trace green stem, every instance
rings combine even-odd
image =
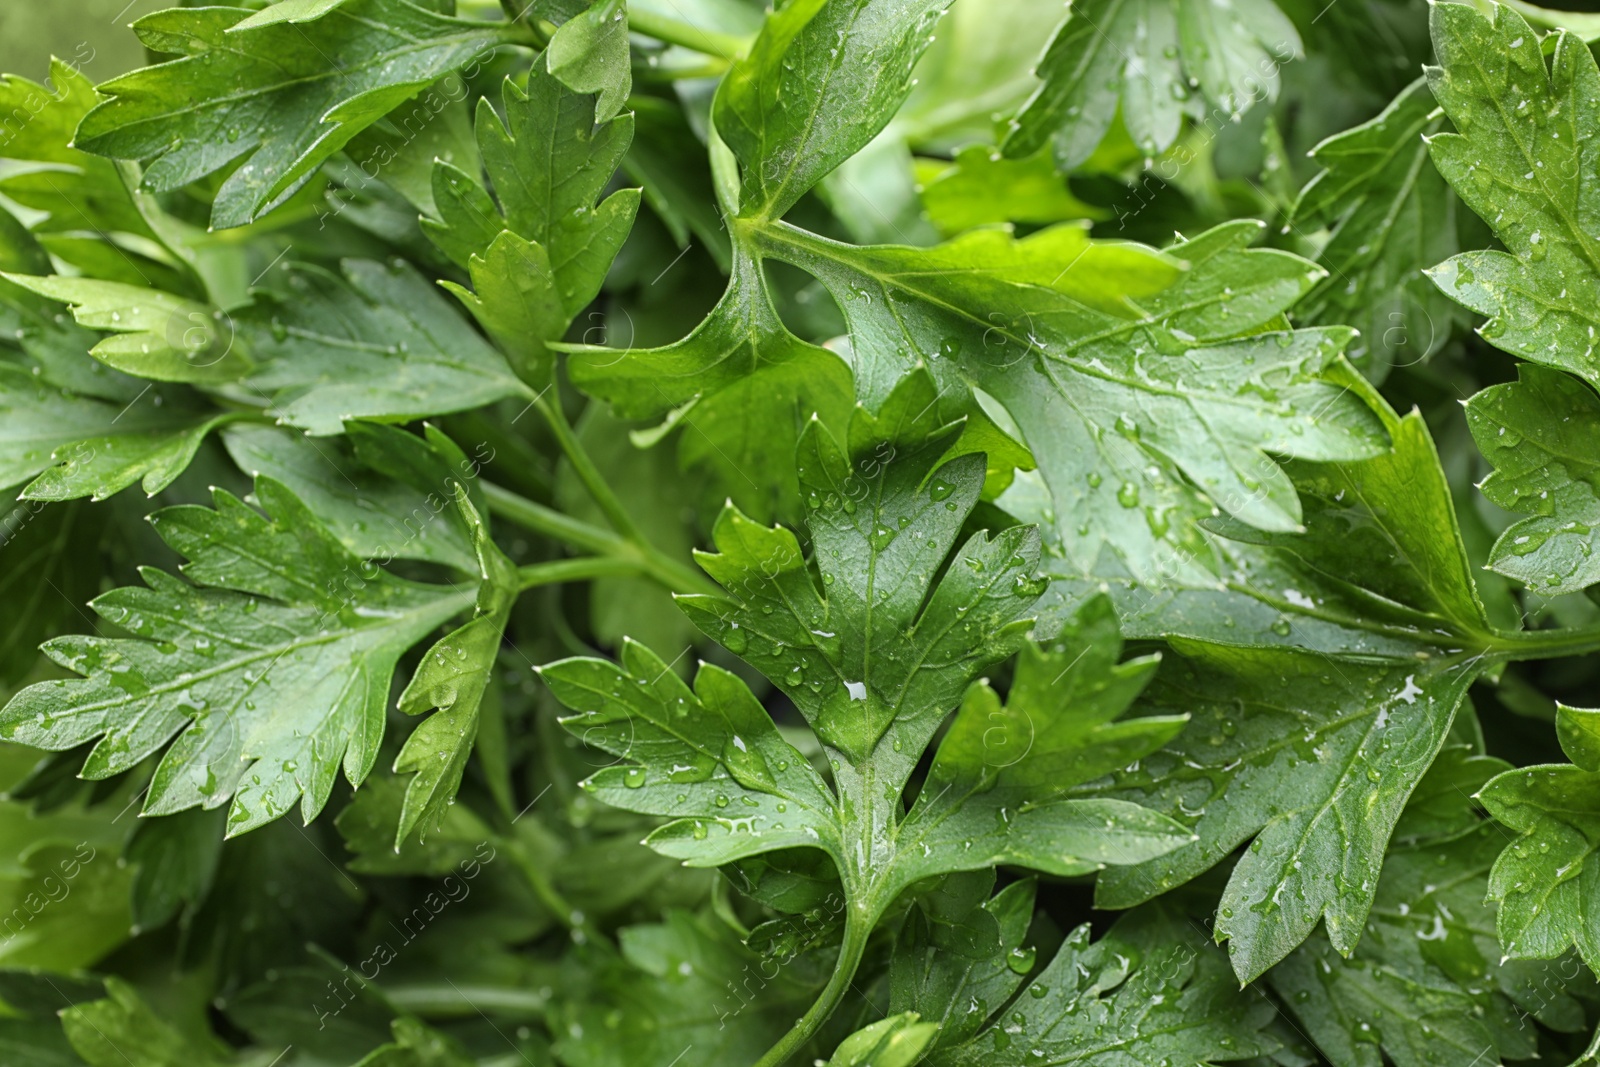
[[[611,561],[604,563],[589,560],[557,561],[561,563],[579,563],[604,570],[606,576],[629,572],[647,576],[672,592],[722,595],[722,590],[699,572],[648,544],[628,540],[613,532],[569,516],[489,482],[482,482],[492,513],[513,523]],[[555,581],[578,580],[575,575],[550,579]],[[524,568],[523,579],[528,580],[529,568]],[[547,567],[551,564],[538,564],[533,567]],[[603,576],[597,572],[586,577]]]
[[[614,554],[625,542],[613,533],[528,499],[487,481],[482,483],[492,512],[526,529],[547,536],[576,548],[598,554]]]
[[[479,1018],[479,1008],[488,1013],[524,1015],[535,1018],[542,1016],[548,1008],[550,998],[537,990],[493,985],[480,985],[464,981],[440,985],[424,983],[385,986],[384,997],[393,1005],[410,1013],[435,1018]]]
[[[779,1067],[804,1046],[836,1010],[851,984],[861,961],[873,923],[866,913],[852,909],[847,913],[840,952],[832,976],[814,1004],[777,1043],[772,1046],[753,1067]]]
[[[671,44],[679,45],[701,53],[734,61],[743,56],[751,43],[751,39],[720,32],[702,29],[681,21],[641,9],[630,9],[628,13],[628,30]]]
[[[1490,635],[1482,635],[1480,639],[1490,654],[1513,660],[1549,659],[1581,655],[1600,651],[1600,625],[1548,630],[1534,630],[1515,632],[1500,632]]]
[[[618,555],[583,557],[537,563],[519,568],[519,590],[526,590],[538,586],[606,577],[632,577],[644,574],[645,570],[639,561]]]
[[[641,545],[645,543],[643,535],[578,439],[557,400],[542,396],[534,401],[550,425],[560,447],[587,491],[599,507],[609,523],[619,534]]]
[[[550,911],[561,925],[573,934],[574,940],[593,940],[595,932],[587,916],[568,902],[545,873],[513,838],[502,838],[498,841],[510,855],[514,864],[532,889],[536,898]]]

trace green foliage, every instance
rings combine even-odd
[[[1594,16],[1495,1],[1059,0],[256,0],[140,13],[146,66],[121,73],[83,48],[42,81],[0,78],[0,484],[17,494],[0,525],[0,1061],[25,1067],[687,1067],[1025,1067],[1424,1067],[1597,1060],[1600,974],[1600,672],[1600,405]]]

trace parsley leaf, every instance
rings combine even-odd
[[[1055,35],[1038,66],[1041,85],[1018,114],[1003,147],[1009,156],[1029,156],[1053,141],[1062,167],[1072,169],[1088,159],[1119,115],[1136,147],[1149,157],[1166,150],[1178,136],[1185,112],[1201,117],[1205,109],[1190,97],[1193,86],[1223,114],[1237,116],[1258,100],[1277,97],[1281,65],[1300,56],[1302,45],[1293,23],[1268,0],[1219,7],[1201,0],[1095,0],[1072,10]]]
[[[1372,902],[1389,837],[1411,791],[1445,741],[1458,707],[1477,672],[1472,664],[1443,659],[1426,664],[1360,665],[1299,651],[1251,650],[1175,642],[1182,654],[1160,674],[1142,708],[1160,715],[1182,710],[1195,716],[1185,731],[1158,753],[1113,774],[1103,794],[1146,804],[1192,827],[1196,841],[1143,864],[1101,872],[1096,900],[1105,907],[1126,907],[1152,898],[1218,864],[1247,840],[1251,846],[1234,867],[1219,905],[1216,927],[1241,981],[1254,980],[1306,938],[1322,920],[1334,947],[1347,953],[1360,937]]]
[[[1574,947],[1593,971],[1600,962],[1600,943],[1596,940],[1586,888],[1600,868],[1600,853],[1596,853],[1597,801],[1600,797],[1600,762],[1593,740],[1596,711],[1560,706],[1557,711],[1558,737],[1572,764],[1550,764],[1507,770],[1484,785],[1478,796],[1492,816],[1520,836],[1497,857],[1489,879],[1488,898],[1498,905],[1497,927],[1506,955],[1522,959],[1549,959]]]
[[[1414,365],[1442,349],[1463,317],[1458,307],[1423,276],[1423,272],[1458,251],[1456,215],[1459,203],[1429,159],[1428,140],[1444,125],[1425,83],[1420,79],[1404,89],[1384,111],[1367,122],[1322,141],[1312,155],[1323,169],[1301,192],[1293,211],[1296,224],[1328,224],[1333,230],[1316,261],[1329,272],[1299,305],[1299,316],[1308,323],[1350,323],[1361,331],[1349,358],[1372,379],[1381,382],[1395,363]]]
[[[368,566],[338,543],[287,489],[265,477],[256,480],[256,497],[272,517],[266,518],[226,491],[215,490],[215,510],[189,504],[161,510],[151,518],[162,538],[190,561],[183,568],[193,585],[151,567],[142,572],[147,586],[116,589],[92,602],[96,612],[135,637],[63,637],[46,644],[47,655],[83,678],[38,683],[18,693],[0,714],[0,728],[7,738],[59,751],[97,738],[82,774],[99,779],[126,770],[172,741],[155,773],[144,810],[160,814],[231,802],[228,832],[236,835],[277,818],[299,801],[307,822],[326,804],[341,762],[353,784],[363,780],[376,758],[390,676],[400,653],[471,603],[473,591],[404,581]]]
[[[950,0],[802,0],[772,12],[746,57],[735,63],[719,86],[711,113],[718,135],[743,166],[737,211],[744,218],[779,218],[826,174],[867,145],[883,129],[910,89],[912,68],[931,42],[933,29]]]
[[[1125,915],[1100,941],[1091,942],[1088,924],[1073,930],[1050,963],[1028,981],[1029,994],[1013,1001],[981,1032],[961,1045],[937,1050],[926,1062],[932,1067],[985,1064],[1006,1067],[1041,1061],[1064,1064],[1092,1064],[1114,1057],[1130,1063],[1157,1063],[1161,1061],[1225,1062],[1273,1052],[1278,1042],[1260,1032],[1274,1011],[1262,997],[1237,990],[1218,951],[1207,944],[1203,932],[1177,914],[1153,905]]]
[[[1529,514],[1502,533],[1490,556],[1490,567],[1548,595],[1573,592],[1600,581],[1600,567],[1592,559],[1595,525],[1600,524],[1600,500],[1596,496],[1594,473],[1600,466],[1600,452],[1594,448],[1600,423],[1600,401],[1591,389],[1563,373],[1534,366],[1522,366],[1517,382],[1494,386],[1477,393],[1467,404],[1468,423],[1479,448],[1496,468],[1479,486],[1489,500],[1507,510]]]
[[[155,192],[169,191],[227,168],[211,211],[212,227],[242,226],[282,203],[316,173],[317,168],[367,126],[447,73],[483,61],[507,36],[504,27],[449,17],[403,0],[351,0],[309,22],[287,21],[242,27],[250,12],[235,8],[170,9],[140,18],[134,28],[148,49],[178,58],[115,78],[99,88],[111,98],[90,111],[78,128],[74,142],[88,153],[144,161],[143,183]]]
[[[1431,275],[1442,290],[1471,310],[1490,317],[1480,333],[1506,352],[1600,383],[1594,351],[1594,297],[1600,273],[1600,241],[1578,222],[1594,192],[1582,180],[1587,171],[1583,151],[1596,125],[1595,102],[1600,92],[1600,69],[1584,43],[1566,32],[1555,33],[1551,65],[1547,68],[1539,37],[1515,10],[1495,4],[1493,21],[1471,8],[1441,4],[1430,11],[1432,34],[1440,65],[1427,70],[1429,89],[1458,131],[1431,136],[1428,146],[1435,164],[1463,201],[1487,222],[1506,251],[1484,250],[1461,253],[1435,268]]]
[[[503,120],[483,97],[476,112],[476,139],[493,196],[473,176],[442,160],[434,165],[433,196],[439,218],[423,218],[423,232],[472,277],[473,290],[446,282],[529,379],[548,377],[550,356],[546,348],[594,298],[633,221],[641,193],[622,189],[595,204],[627,151],[633,135],[632,115],[597,117],[595,99],[564,86],[556,76],[535,69],[523,88],[508,79],[503,83]]]

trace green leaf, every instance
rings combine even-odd
[[[678,450],[683,464],[710,468],[718,489],[745,502],[746,509],[760,519],[799,517],[801,494],[793,456],[808,413],[818,413],[827,425],[843,425],[853,397],[849,366],[834,353],[798,339],[782,324],[761,278],[761,263],[737,249],[727,291],[711,313],[683,340],[664,347],[623,351],[572,346],[569,368],[574,383],[590,395],[608,401],[620,418],[666,420],[656,436],[681,426]]]
[[[1138,150],[1149,158],[1169,148],[1177,138],[1186,112],[1209,122],[1238,116],[1257,101],[1277,99],[1282,65],[1302,55],[1301,41],[1293,23],[1269,0],[1250,0],[1221,7],[1204,0],[1092,0],[1071,10],[1037,66],[1042,83],[1016,117],[1002,148],[1011,157],[1031,156],[1053,140],[1057,157],[1065,170],[1087,161],[1119,115]],[[1203,102],[1191,99],[1191,85],[1216,109],[1208,115]]]
[[[70,304],[76,322],[86,327],[112,333],[92,348],[89,353],[119,371],[157,381],[216,384],[236,380],[251,371],[251,359],[235,345],[234,325],[228,315],[220,310],[152,288],[119,282],[61,276],[37,277],[5,273],[6,280],[48,298]]]
[[[737,61],[720,82],[711,113],[718,134],[743,167],[737,211],[743,219],[776,219],[825,176],[872,141],[890,120],[909,90],[914,64],[931,43],[933,28],[950,0],[798,0],[772,12],[746,57]]]
[[[1591,559],[1597,540],[1592,528],[1600,524],[1600,498],[1596,492],[1596,475],[1600,473],[1600,400],[1591,388],[1562,373],[1535,366],[1521,366],[1518,381],[1490,387],[1476,394],[1467,404],[1467,421],[1479,448],[1495,468],[1478,486],[1487,498],[1501,508],[1531,516],[1515,522],[1501,534],[1490,555],[1489,567],[1549,596],[1578,591],[1600,580],[1600,565]]]
[[[37,663],[40,642],[75,623],[80,605],[99,591],[99,556],[104,537],[104,517],[82,503],[48,506],[41,502],[26,502],[12,506],[0,519],[0,600],[8,606],[0,626],[0,680],[9,685],[19,683]]]
[[[1516,11],[1495,4],[1493,22],[1469,6],[1435,5],[1430,14],[1434,45],[1441,66],[1427,69],[1429,88],[1458,132],[1438,134],[1428,142],[1435,165],[1465,203],[1487,222],[1505,249],[1464,252],[1437,267],[1431,275],[1442,290],[1467,308],[1490,317],[1479,333],[1505,351],[1600,383],[1600,363],[1595,356],[1596,299],[1600,292],[1600,240],[1579,224],[1597,194],[1583,179],[1590,170],[1586,148],[1600,123],[1600,71],[1584,42],[1558,31],[1548,69],[1539,37]]]
[[[669,1064],[674,1056],[693,1055],[708,1063],[753,1063],[809,1003],[817,986],[796,967],[779,968],[769,980],[760,958],[717,922],[673,908],[661,923],[624,927],[619,936],[622,960],[603,973],[604,983],[592,997],[572,999],[565,1006],[555,1050],[561,1062],[576,1067],[635,1067],[642,1063]],[[741,990],[758,975],[760,994],[757,998]]]
[[[673,818],[646,839],[654,849],[697,866],[715,866],[761,852],[793,847],[819,847],[835,853],[842,849],[833,794],[807,760],[782,738],[768,715],[739,678],[710,664],[701,664],[692,690],[664,662],[631,640],[623,645],[621,666],[594,659],[567,659],[543,666],[539,674],[560,701],[578,714],[562,718],[562,724],[589,744],[627,761],[600,771],[583,783],[586,790],[614,807]]]
[[[119,819],[130,798],[114,796],[93,808],[76,799],[47,813],[10,800],[0,804],[0,967],[40,967],[56,972],[71,972],[94,965],[129,938],[131,930],[129,907],[131,872],[117,862],[132,825]]]
[[[904,1012],[879,1021],[852,1034],[841,1042],[825,1067],[911,1067],[920,1061],[938,1031],[937,1024],[921,1022],[917,1012]]]
[[[1361,936],[1391,832],[1411,792],[1445,741],[1458,706],[1478,671],[1478,664],[1446,658],[1392,665],[1360,664],[1300,651],[1240,649],[1175,641],[1180,654],[1163,669],[1140,708],[1153,714],[1192,713],[1190,725],[1162,751],[1111,775],[1111,787],[1095,792],[1148,805],[1193,828],[1197,840],[1141,865],[1102,871],[1095,898],[1100,905],[1119,909],[1150,899],[1220,863],[1247,840],[1251,844],[1234,868],[1220,902],[1216,926],[1241,981],[1252,981],[1303,941],[1323,921],[1333,947],[1347,954]]]
[[[233,26],[230,32],[237,32],[262,26],[286,22],[301,23],[314,21],[343,4],[346,0],[278,0]]]
[[[228,169],[212,207],[211,226],[217,229],[244,225],[280,204],[302,186],[320,166],[364,128],[447,73],[482,62],[505,37],[501,26],[447,17],[403,0],[349,0],[311,22],[281,21],[229,33],[251,16],[239,8],[169,9],[140,18],[134,28],[147,48],[179,58],[113,78],[98,88],[111,98],[94,108],[78,127],[74,142],[88,153],[144,161],[144,186],[161,193]]]
[[[101,239],[112,232],[154,236],[115,163],[74,147],[74,130],[99,99],[89,79],[73,64],[52,58],[48,82],[44,86],[14,74],[0,78],[0,112],[12,117],[0,154],[12,162],[0,176],[0,192],[15,203],[48,215],[33,225],[37,233],[94,230]]]
[[[199,1042],[160,1017],[131,985],[115,977],[106,977],[106,999],[75,1005],[62,1012],[62,1024],[74,1049],[92,1067],[125,1067],[129,1062],[180,1063],[203,1067],[223,1067],[228,1061],[216,1042]]]
[[[1429,159],[1428,138],[1438,133],[1444,123],[1423,80],[1418,78],[1375,118],[1320,142],[1311,153],[1322,169],[1301,193],[1293,211],[1294,223],[1306,229],[1325,224],[1333,230],[1316,259],[1329,273],[1300,304],[1299,319],[1309,324],[1351,323],[1361,331],[1349,358],[1373,380],[1381,381],[1392,365],[1415,366],[1442,348],[1465,316],[1422,273],[1457,252],[1457,200]]]
[[[470,574],[479,570],[471,529],[459,520],[450,483],[455,480],[472,482],[486,454],[480,445],[470,460],[432,427],[425,441],[400,429],[365,423],[350,423],[345,437],[315,440],[292,430],[249,424],[231,425],[221,437],[236,466],[253,477],[265,476],[286,486],[354,556],[375,560],[414,559],[444,564]]]
[[[412,1018],[399,1018],[392,1022],[394,1041],[375,1050],[359,1062],[355,1067],[472,1067],[479,1061],[467,1055],[458,1042]]]
[[[1497,926],[1505,956],[1519,959],[1551,959],[1575,947],[1591,970],[1600,970],[1600,927],[1594,919],[1596,881],[1600,876],[1600,774],[1587,768],[1594,763],[1591,711],[1560,706],[1557,713],[1558,735],[1572,764],[1533,765],[1505,771],[1488,782],[1477,795],[1494,819],[1519,835],[1495,860],[1488,884],[1488,899],[1498,905]]]
[[[472,277],[473,290],[446,282],[511,356],[524,375],[548,376],[550,356],[546,344],[559,340],[572,320],[594,299],[633,222],[640,196],[638,190],[620,190],[596,204],[627,151],[633,135],[633,117],[625,114],[596,121],[596,103],[590,96],[567,87],[554,75],[535,68],[523,89],[508,79],[503,83],[503,119],[483,97],[476,108],[476,134],[484,170],[494,191],[493,199],[477,178],[446,162],[434,165],[433,197],[438,219],[424,218],[421,225],[432,241]]]
[[[232,798],[228,831],[234,835],[272,821],[299,801],[308,823],[326,803],[342,759],[348,780],[359,785],[377,757],[390,678],[400,653],[471,603],[472,592],[399,580],[348,552],[283,486],[264,477],[256,483],[256,497],[273,518],[265,518],[222,489],[214,490],[216,510],[187,505],[164,509],[150,517],[162,539],[190,560],[183,567],[193,586],[152,567],[143,571],[147,586],[115,589],[92,602],[97,614],[136,635],[130,638],[63,637],[44,646],[51,659],[85,677],[38,683],[19,692],[0,714],[0,729],[7,738],[58,751],[98,738],[84,765],[83,776],[99,779],[124,771],[173,741],[156,771],[145,804],[146,813],[167,814],[200,805],[213,809]]]
[[[398,701],[399,710],[412,716],[438,708],[411,733],[394,763],[396,773],[415,773],[408,786],[395,841],[397,847],[423,824],[426,829],[442,821],[460,786],[466,763],[478,735],[479,709],[496,664],[503,631],[519,590],[516,568],[490,539],[487,523],[474,506],[460,482],[454,482],[454,503],[471,532],[478,559],[479,588],[473,618],[439,640],[423,657],[420,666]]]
[[[1502,832],[1482,822],[1465,800],[1483,781],[1508,768],[1503,761],[1479,756],[1455,762],[1441,773],[1442,756],[1417,795],[1440,777],[1438,796],[1421,802],[1440,811],[1453,808],[1456,827],[1435,840],[1398,848],[1388,856],[1365,938],[1347,963],[1340,960],[1316,937],[1270,973],[1269,979],[1338,1066],[1377,1064],[1374,1033],[1395,1063],[1446,1064],[1470,1046],[1470,1055],[1496,1049],[1509,1060],[1536,1056],[1537,1045],[1526,1023],[1531,1016],[1550,1029],[1567,1033],[1584,1029],[1584,1016],[1577,999],[1586,996],[1581,964],[1570,956],[1559,965],[1559,979],[1553,980],[1552,967],[1506,958],[1496,936],[1494,910],[1485,898],[1491,865],[1504,845]],[[1411,822],[1416,796],[1402,823]]]
[[[1307,262],[1277,250],[1247,250],[1260,227],[1244,222],[1225,225],[1160,253],[1127,243],[1093,243],[1081,229],[1062,225],[1018,241],[999,230],[979,230],[932,249],[845,246],[788,227],[761,232],[763,247],[817,276],[838,301],[849,323],[858,390],[872,398],[923,359],[958,408],[970,381],[1003,404],[1038,462],[1053,499],[1055,536],[1070,566],[1089,574],[1108,551],[1136,578],[1169,580],[1199,570],[1203,540],[1194,524],[1221,509],[1262,530],[1297,531],[1302,516],[1294,485],[1268,453],[1320,460],[1358,460],[1379,453],[1387,442],[1378,418],[1349,386],[1354,375],[1339,357],[1347,329],[1281,330],[1281,313],[1320,273]]]
[[[533,397],[500,353],[475,332],[417,270],[400,260],[390,266],[360,259],[343,263],[343,277],[308,266],[290,271],[284,291],[258,291],[255,304],[234,314],[235,322],[259,365],[241,384],[259,401],[262,393],[272,396],[271,411],[280,421],[318,435],[338,434],[347,420],[363,418],[395,422],[474,408],[509,396]]]
[[[664,450],[637,448],[626,424],[615,418],[603,404],[587,407],[574,431],[601,474],[614,487],[628,514],[646,539],[669,558],[688,559],[702,536],[700,524],[686,502],[686,496],[701,497],[701,484],[680,474],[675,457]],[[603,647],[618,647],[628,637],[673,658],[694,643],[699,633],[678,607],[671,592],[649,578],[627,576],[598,578],[589,585],[589,625]],[[563,462],[558,470],[554,502],[571,516],[603,526],[607,520],[570,463]],[[678,674],[685,675],[686,661],[677,659]]]
[[[1142,760],[1184,729],[1186,716],[1146,716],[1115,723],[1149,681],[1160,661],[1154,655],[1118,664],[1122,643],[1111,601],[1102,598],[1091,601],[1049,647],[1022,649],[1005,706],[982,678],[971,686],[938,748],[926,781],[900,831],[908,869],[918,874],[1015,864],[1057,875],[1084,874],[1115,864],[1134,864],[1169,852],[1193,840],[1184,827],[1148,809],[1117,800],[1066,798],[1066,790]]]
[[[579,713],[561,721],[588,744],[620,758],[585,781],[585,789],[616,808],[672,818],[645,840],[653,849],[694,866],[719,865],[778,850],[808,848],[827,853],[855,910],[847,923],[846,951],[860,952],[860,940],[901,892],[920,880],[1009,862],[1059,873],[1081,873],[1109,863],[1133,863],[1172,849],[1189,838],[1174,821],[1117,800],[1063,798],[1062,790],[1152,751],[1181,726],[1181,719],[1111,725],[1149,673],[1150,661],[1119,666],[1114,618],[1103,602],[1085,614],[1082,632],[1026,659],[1006,711],[982,682],[961,709],[909,814],[901,811],[901,796],[923,752],[973,678],[1023,646],[1040,586],[1031,575],[1037,543],[1032,527],[974,533],[955,548],[984,481],[984,458],[972,453],[941,463],[956,434],[935,417],[931,379],[914,374],[874,413],[858,407],[844,443],[813,423],[802,441],[799,464],[810,509],[811,560],[788,529],[759,526],[730,506],[713,529],[717,553],[697,557],[727,593],[679,598],[694,623],[771,680],[796,706],[822,744],[834,780],[825,782],[734,674],[702,663],[692,690],[658,657],[628,641],[619,666],[596,659],[568,659],[542,667],[541,675],[559,701]],[[1031,752],[997,766],[980,735],[1001,718],[1015,746],[1032,727]],[[1065,693],[1052,692],[1077,658],[1087,660]]]
[[[701,564],[735,599],[688,595],[679,601],[697,626],[765,674],[791,698],[822,741],[857,761],[873,753],[878,774],[902,781],[971,678],[1022,646],[1033,601],[1042,589],[1031,578],[1038,545],[1035,530],[1020,528],[969,537],[940,576],[981,489],[985,467],[981,456],[969,455],[938,465],[952,438],[935,416],[933,385],[926,375],[912,375],[873,414],[858,406],[842,442],[814,421],[806,427],[798,459],[819,586],[792,532],[757,525],[733,509],[725,510],[712,533],[718,553],[698,555]]]
[[[640,184],[646,201],[666,225],[679,245],[686,246],[692,233],[725,272],[731,268],[731,243],[717,208],[705,145],[695,135],[685,116],[676,108],[652,97],[640,96],[630,101],[637,133],[623,164],[629,176]]]
[[[616,116],[627,101],[632,85],[627,16],[624,0],[596,0],[588,9],[563,23],[551,38],[545,57],[549,72],[568,87],[578,92],[596,94],[595,121],[604,122]]]
[[[139,930],[158,929],[183,911],[186,917],[192,914],[209,895],[220,857],[225,827],[221,812],[196,809],[157,819],[140,821],[126,847],[123,859],[136,866],[131,892],[133,925]]]
[[[904,134],[906,141],[919,150],[950,152],[974,142],[995,143],[997,118],[1013,114],[1039,84],[1032,68],[1040,53],[1040,29],[1054,24],[1062,17],[1058,0],[962,0],[948,12],[914,72],[914,85],[890,127]]]
[[[1032,880],[1016,881],[992,897],[995,875],[990,871],[975,871],[946,877],[938,889],[922,894],[902,930],[890,962],[890,1012],[910,1012],[913,1005],[921,1017],[939,1026],[932,1047],[941,1048],[962,1043],[978,1033],[994,1006],[1006,1003],[1021,986],[1032,966],[1034,950],[1025,944],[1033,911],[1036,885]]]
[[[204,436],[231,416],[200,414],[180,402],[161,406],[149,402],[121,404],[76,395],[48,387],[22,368],[0,363],[0,487],[28,482],[21,496],[37,500],[63,500],[86,496],[103,499],[138,481],[148,496],[166,488],[190,464]]]
[[[1380,408],[1394,451],[1358,463],[1298,463],[1290,467],[1301,493],[1305,533],[1266,534],[1238,522],[1212,520],[1205,524],[1225,536],[1208,538],[1193,561],[1205,566],[1193,577],[1169,567],[1156,594],[1111,566],[1086,580],[1063,577],[1054,582],[1045,617],[1064,617],[1078,597],[1095,595],[1107,583],[1129,637],[1186,636],[1230,645],[1301,648],[1362,661],[1411,662],[1483,642],[1488,629],[1456,521],[1451,493],[1427,427],[1418,412],[1401,419]],[[1018,491],[1002,497],[1002,504],[1021,519],[1041,514],[1052,502],[1040,486],[1019,478]],[[1065,573],[1052,546],[1045,573]]]
[[[1088,924],[1074,929],[1051,962],[1028,983],[1029,993],[1001,1008],[985,1030],[957,1047],[941,1048],[926,1060],[928,1067],[1020,1067],[1032,1063],[1071,1064],[1188,1062],[1213,1064],[1271,1053],[1277,1043],[1261,1031],[1275,1011],[1263,997],[1239,990],[1228,973],[1224,959],[1194,924],[1162,907],[1148,907],[1121,918],[1101,940],[1091,943]]]
[[[1385,1058],[1401,1067],[1452,1067],[1472,1060],[1527,1059],[1539,1054],[1535,1033],[1527,1024],[1530,1017],[1559,1032],[1584,1029],[1584,1011],[1568,989],[1577,990],[1581,964],[1569,956],[1552,976],[1550,968],[1503,958],[1494,929],[1494,910],[1484,901],[1488,871],[1504,842],[1492,827],[1480,823],[1464,835],[1445,842],[1391,852],[1385,863],[1365,936],[1347,960],[1318,935],[1269,972],[1266,980],[1334,1067],[1380,1067]],[[1455,804],[1465,809],[1464,794],[1456,793]]]
[[[992,148],[979,144],[963,147],[949,164],[918,161],[918,176],[924,213],[947,237],[981,225],[1006,222],[1046,224],[1081,219],[1104,219],[1109,213],[1075,198],[1049,158],[1043,153],[1023,159],[1010,159],[999,155]]]

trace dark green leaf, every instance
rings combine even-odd
[[[985,1030],[961,1045],[939,1049],[926,1061],[929,1067],[1021,1067],[1031,1063],[1156,1065],[1162,1062],[1213,1063],[1244,1059],[1273,1051],[1277,1042],[1261,1032],[1274,1010],[1259,994],[1238,990],[1220,951],[1207,944],[1203,931],[1182,917],[1159,907],[1148,907],[1123,917],[1102,940],[1091,943],[1087,924],[1074,930],[1050,964],[1028,982],[1028,991],[1000,1011]]]
[[[162,538],[190,561],[183,568],[193,585],[151,567],[142,572],[148,586],[117,589],[92,602],[97,613],[135,635],[130,638],[64,637],[46,644],[47,655],[84,678],[41,682],[17,694],[0,715],[6,737],[59,751],[98,737],[83,774],[98,779],[126,770],[171,742],[144,801],[147,813],[167,814],[198,805],[213,808],[232,799],[228,832],[238,834],[275,819],[300,799],[307,822],[325,805],[342,760],[348,780],[359,784],[377,757],[390,678],[400,653],[471,603],[475,590],[423,585],[395,578],[346,551],[286,488],[264,477],[257,481],[256,497],[273,518],[265,518],[222,489],[214,491],[216,510],[189,505],[163,509],[151,518]]]

